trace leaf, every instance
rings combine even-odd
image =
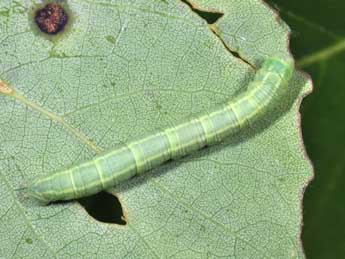
[[[315,178],[306,191],[304,202],[304,223],[302,236],[307,258],[343,258],[345,253],[344,244],[345,212],[343,205],[344,197],[343,184],[345,180],[344,146],[345,140],[345,119],[344,115],[345,111],[344,101],[345,97],[345,82],[343,74],[345,67],[345,38],[344,22],[342,15],[345,5],[344,1],[337,1],[331,4],[325,1],[316,2],[310,5],[310,1],[299,1],[298,6],[289,1],[273,1],[277,3],[281,14],[291,27],[293,32],[291,44],[292,50],[300,67],[306,70],[313,77],[315,91],[302,102],[302,117],[303,135],[308,153],[315,166]]]
[[[40,175],[46,174],[72,163],[91,158],[97,153],[134,138],[140,137],[203,111],[236,95],[253,77],[255,71],[248,63],[258,65],[264,58],[278,52],[288,54],[288,27],[261,1],[197,1],[191,5],[203,11],[216,10],[225,14],[215,23],[210,25],[183,1],[68,1],[69,8],[73,14],[72,25],[63,37],[48,39],[35,31],[28,19],[31,7],[28,1],[4,1],[0,4],[0,38],[0,78],[16,91],[14,95],[0,95],[1,122],[0,147],[0,193],[2,200],[0,211],[0,236],[0,253],[4,258],[17,257],[35,258],[44,257],[71,258],[152,258],[156,257],[195,258],[217,257],[256,258],[288,258],[304,257],[300,243],[301,201],[303,191],[312,174],[311,166],[305,156],[300,134],[298,109],[301,99],[310,89],[310,81],[299,72],[295,75],[286,98],[278,105],[272,114],[220,145],[206,149],[182,160],[171,162],[153,171],[114,188],[110,191],[118,196],[126,215],[127,225],[106,224],[96,221],[77,202],[59,203],[44,207],[27,197],[21,188]]]

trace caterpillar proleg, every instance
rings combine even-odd
[[[273,105],[286,88],[294,70],[294,64],[292,59],[281,59],[272,57],[263,62],[262,66],[256,73],[254,80],[249,84],[246,91],[219,107],[193,119],[138,140],[134,141],[95,157],[88,161],[74,165],[64,170],[36,179],[29,187],[29,194],[45,203],[58,200],[69,200],[94,194],[147,171],[171,159],[176,159],[191,153],[207,145],[211,145],[221,141],[226,137],[246,126],[266,113],[269,107]]]

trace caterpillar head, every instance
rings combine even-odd
[[[270,71],[275,73],[279,75],[285,82],[288,82],[291,78],[294,71],[294,60],[291,58],[282,59],[277,57],[271,57],[264,61],[264,62],[262,66],[262,69],[266,71]]]

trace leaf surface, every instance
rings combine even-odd
[[[303,190],[312,175],[311,166],[306,158],[300,134],[298,109],[301,99],[310,89],[310,81],[299,72],[295,74],[286,96],[271,114],[220,145],[206,149],[181,160],[172,162],[114,188],[110,191],[117,195],[125,212],[127,226],[97,222],[76,202],[62,203],[44,206],[27,197],[21,188],[37,177],[85,159],[90,159],[96,154],[132,139],[144,136],[208,109],[243,91],[263,59],[276,53],[288,55],[288,28],[262,1],[196,1],[190,4],[194,9],[219,12],[225,14],[214,24],[210,25],[183,1],[104,1],[100,0],[68,1],[69,8],[73,14],[72,25],[61,38],[49,39],[34,31],[30,18],[32,2],[4,0],[0,2],[0,78],[16,91],[14,96],[0,95],[0,160],[0,193],[2,200],[0,211],[0,254],[6,258],[17,257],[36,258],[45,257],[68,258],[206,258],[289,258],[303,257],[300,241],[301,205]]]

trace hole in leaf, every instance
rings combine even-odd
[[[103,191],[95,195],[79,199],[78,198],[79,203],[83,206],[90,216],[99,221],[107,223],[113,223],[121,225],[125,225],[127,224],[120,201],[117,197],[109,193]]]
[[[68,21],[68,17],[67,13],[62,6],[56,3],[50,3],[46,5],[41,9],[37,10],[35,16],[35,21],[40,30],[45,33],[53,35],[58,33],[63,30],[66,25]]]
[[[192,11],[199,15],[202,18],[209,24],[213,24],[217,22],[223,15],[223,13],[208,11],[203,10],[199,9],[192,5],[192,3],[186,0],[180,0],[184,3],[190,7]]]

